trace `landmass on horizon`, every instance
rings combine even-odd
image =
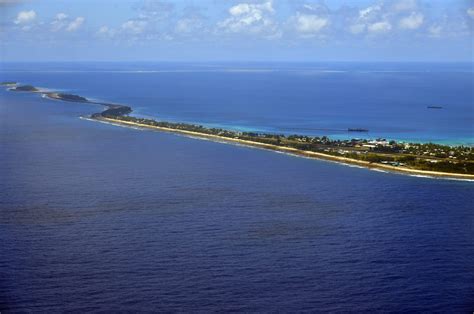
[[[365,139],[333,140],[326,136],[318,137],[313,137],[295,134],[291,135],[249,132],[243,132],[217,128],[209,128],[199,125],[184,123],[179,123],[140,118],[128,115],[133,112],[130,106],[91,101],[82,96],[71,94],[46,91],[30,85],[20,85],[16,82],[4,82],[0,84],[7,87],[11,91],[40,93],[49,99],[73,102],[95,104],[105,106],[106,110],[93,114],[87,118],[97,121],[122,126],[169,132],[227,143],[231,143],[284,152],[294,155],[337,162],[405,174],[430,176],[435,177],[465,179],[474,180],[474,153],[472,147],[462,146],[451,146],[428,143],[408,143],[382,139],[369,140]],[[361,128],[347,128],[348,132],[364,132],[369,131]]]

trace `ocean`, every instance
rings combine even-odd
[[[49,100],[33,94],[10,92],[0,89],[0,308],[1,312],[116,311],[207,312],[227,311],[268,312],[330,311],[335,312],[472,312],[474,305],[473,182],[405,176],[286,155],[258,149],[212,142],[171,134],[118,127],[78,118],[101,110],[99,106]],[[21,64],[1,64],[0,79],[74,93],[94,99],[131,105],[137,115],[242,130],[320,135],[342,138],[366,136],[415,141],[470,145],[474,144],[473,81],[471,64],[287,64],[43,63]],[[351,127],[369,128],[369,134],[348,134]],[[427,105],[442,105],[442,110],[428,110]]]
[[[57,63],[23,64],[7,63],[2,66],[1,80],[11,80],[43,87],[62,90],[101,100],[126,104],[133,107],[137,115],[172,121],[180,121],[238,130],[290,134],[303,134],[344,139],[356,137],[379,138],[419,142],[434,142],[442,144],[474,145],[474,93],[473,64],[439,64],[345,63],[323,64],[287,63],[277,64],[245,64],[89,63],[69,64]],[[349,127],[367,129],[368,133],[348,132]],[[442,110],[428,109],[427,106],[442,106]]]

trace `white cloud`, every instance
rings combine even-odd
[[[352,19],[352,24],[348,28],[349,32],[355,35],[361,34],[367,31],[374,33],[380,32],[379,29],[384,27],[384,25],[377,25],[382,22],[377,22],[382,18],[381,16],[383,12],[383,8],[381,4],[371,6],[367,7],[358,11],[358,15]]]
[[[171,15],[174,10],[174,4],[170,2],[158,0],[141,0],[138,4],[134,6],[140,13],[138,18],[144,20],[163,20],[167,18]]]
[[[275,0],[234,0],[230,2],[218,1],[220,8],[209,10],[198,1],[194,1],[197,6],[176,5],[173,1],[166,2],[158,0],[140,0],[135,8],[136,11],[116,25],[102,22],[90,31],[98,38],[112,38],[120,42],[124,39],[131,39],[144,42],[149,38],[160,40],[202,40],[211,36],[210,41],[231,40],[238,42],[239,37],[258,39],[282,38],[282,42],[293,44],[302,38],[322,37],[327,38],[329,42],[342,42],[346,40],[363,39],[383,40],[392,35],[395,42],[402,39],[413,40],[432,37],[455,38],[472,35],[472,22],[474,18],[474,5],[458,5],[447,10],[448,6],[435,4],[428,4],[429,0],[370,0],[364,5],[354,0],[345,1],[349,5],[328,8],[323,0],[297,0],[293,5],[283,5],[281,13]],[[29,9],[23,11],[19,9],[6,25],[13,31],[30,30],[47,38],[62,39],[60,32],[72,32],[85,29],[87,22],[83,17],[74,16],[68,11],[53,11],[50,19],[42,20],[42,14]],[[200,15],[201,10],[206,16]]]
[[[363,20],[367,20],[375,15],[380,11],[382,7],[379,5],[373,5],[375,6],[371,6],[364,9],[359,10],[359,19]]]
[[[440,25],[433,25],[428,28],[428,31],[431,37],[440,37],[441,34],[443,29]]]
[[[403,29],[409,29],[413,30],[418,28],[423,24],[424,18],[423,14],[419,13],[412,12],[410,15],[403,18],[399,21],[399,27]]]
[[[32,10],[28,11],[22,11],[18,13],[17,17],[14,22],[16,24],[26,24],[31,22],[35,20],[37,15],[36,16],[36,12]]]
[[[230,17],[218,23],[217,26],[226,32],[237,33],[263,33],[272,36],[277,32],[277,27],[272,18],[274,11],[271,0],[260,4],[245,3],[241,3],[230,8],[229,11]]]
[[[147,24],[147,22],[142,20],[130,20],[124,23],[123,23],[121,27],[123,31],[133,34],[139,34],[143,32]]]
[[[468,8],[467,11],[466,11],[469,16],[474,19],[474,7],[472,8]]]
[[[194,27],[193,26],[193,21],[190,19],[181,19],[177,21],[175,29],[177,33],[188,33],[192,31]]]
[[[83,17],[77,17],[74,19],[68,18],[70,17],[66,14],[61,12],[61,13],[56,14],[55,18],[50,23],[52,32],[57,32],[62,31],[73,32],[77,30],[81,27],[85,20],[85,18]]]
[[[307,4],[303,4],[303,8],[310,11],[316,11],[317,7],[315,5]]]
[[[110,28],[107,26],[103,26],[99,28],[99,29],[96,33],[96,34],[98,37],[107,38],[113,38],[116,33],[116,31],[114,29]]]
[[[400,0],[393,5],[393,10],[399,12],[408,11],[412,11],[416,9],[417,7],[417,1],[415,0]]]
[[[229,13],[234,16],[243,15],[241,14],[249,13],[251,9],[249,4],[245,3],[242,3],[232,7],[229,9]]]
[[[421,27],[425,19],[424,15],[420,12],[415,11],[418,7],[417,0],[396,0],[392,1],[381,1],[377,4],[358,10],[358,16],[351,19],[349,19],[349,24],[348,31],[354,35],[367,33],[370,35],[384,34],[390,32],[397,24],[399,29],[415,30]]]
[[[71,32],[75,31],[80,28],[83,23],[85,20],[85,18],[83,17],[77,17],[76,19],[69,23],[69,24],[66,29],[66,31]]]
[[[193,32],[197,30],[201,30],[204,26],[200,18],[183,18],[179,20],[178,20],[175,27],[175,31],[178,33],[184,34],[188,34]]]
[[[468,38],[472,37],[472,28],[469,24],[470,21],[465,20],[466,16],[463,17],[457,13],[456,14],[448,15],[448,14],[439,19],[433,20],[429,27],[427,29],[427,34],[429,37],[440,38],[457,38],[466,37]]]
[[[51,30],[54,32],[56,32],[62,29],[67,25],[68,15],[64,13],[58,13],[50,24],[51,24]]]
[[[295,17],[295,29],[300,33],[307,35],[319,33],[321,30],[327,26],[329,21],[328,18],[319,17],[318,15],[310,14],[304,14],[298,13]]]
[[[260,4],[252,4],[242,3],[232,7],[229,9],[229,13],[234,16],[237,16],[245,14],[256,14],[263,12],[263,11],[274,12],[271,1],[270,1]]]
[[[392,28],[391,24],[389,22],[385,21],[380,21],[382,22],[377,22],[369,25],[368,28],[369,33],[376,34],[380,34],[389,32]]]
[[[108,34],[110,30],[108,26],[103,26],[101,27],[100,27],[97,33],[100,34]]]
[[[63,20],[67,19],[68,17],[68,15],[64,13],[58,13],[55,18],[55,19],[60,21]]]
[[[359,34],[364,32],[366,28],[366,25],[364,24],[354,24],[349,27],[349,31],[353,34]]]

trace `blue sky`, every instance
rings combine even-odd
[[[5,61],[77,61],[88,60],[111,61],[233,61],[469,61],[473,60],[474,0],[248,0],[58,0],[0,0],[0,23],[1,59]]]

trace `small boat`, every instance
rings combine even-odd
[[[428,109],[443,109],[443,107],[441,106],[427,106]]]
[[[370,131],[368,129],[358,128],[348,128],[348,132],[366,132]]]

